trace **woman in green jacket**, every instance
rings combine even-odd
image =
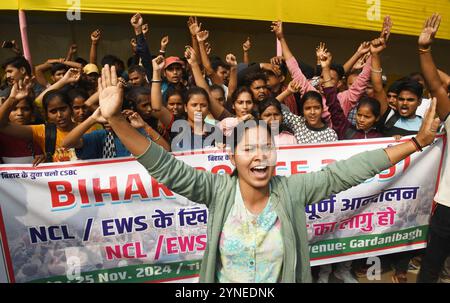
[[[115,68],[105,65],[99,83],[101,113],[127,148],[158,182],[162,183],[175,192],[195,202],[205,204],[209,210],[207,234],[208,244],[203,258],[200,274],[200,282],[311,282],[311,277],[305,215],[305,204],[316,202],[361,183],[400,161],[416,151],[430,144],[434,139],[439,120],[434,118],[435,110],[435,100],[419,132],[413,140],[383,149],[361,153],[346,160],[336,162],[317,172],[293,175],[289,177],[273,176],[276,160],[276,153],[272,144],[270,130],[256,122],[241,132],[235,131],[235,142],[230,159],[236,170],[234,175],[215,175],[211,173],[197,170],[172,156],[157,145],[152,143],[129,125],[120,113],[123,96],[123,91],[117,80]]]

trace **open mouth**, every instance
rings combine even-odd
[[[400,107],[400,113],[405,115],[406,114],[409,112],[409,108],[402,107],[401,109]]]
[[[65,126],[67,124],[67,120],[57,120],[57,124],[61,126]]]
[[[268,166],[264,165],[258,165],[260,166],[256,166],[250,169],[253,174],[258,177],[265,177],[268,170]]]

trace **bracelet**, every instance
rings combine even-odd
[[[422,54],[427,53],[431,51],[431,46],[427,47],[429,48],[423,49],[419,47],[418,49],[420,54]]]
[[[422,152],[423,150],[419,143],[415,137],[412,137],[411,140],[415,146],[416,147],[416,151],[418,151]]]
[[[383,69],[381,67],[380,70],[376,70],[372,69],[371,71],[375,73],[382,73]]]
[[[165,51],[161,50],[158,51],[161,53],[165,53]]]
[[[162,83],[162,80],[153,80],[152,78],[151,83]]]
[[[154,142],[158,141],[161,137],[160,133],[157,138],[153,140]]]

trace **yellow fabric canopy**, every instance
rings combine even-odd
[[[279,19],[285,22],[301,23],[367,30],[380,30],[384,15],[390,15],[394,21],[393,33],[419,35],[424,19],[436,11],[442,15],[443,21],[437,37],[450,40],[450,0],[327,0],[323,1],[309,0],[214,0],[97,0],[1,0],[0,9],[16,9],[46,11],[65,11],[76,8],[80,5],[81,14],[94,12],[99,13],[130,13],[139,12],[143,14],[182,15],[186,16],[193,15],[198,16],[269,21]]]

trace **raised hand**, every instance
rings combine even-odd
[[[136,53],[137,43],[136,39],[135,38],[131,38],[130,42],[132,49],[133,52]]]
[[[293,80],[289,83],[288,88],[288,90],[292,93],[296,93],[300,91],[301,85],[298,81]]]
[[[377,38],[371,41],[370,52],[373,54],[378,54],[382,52],[386,47],[386,43],[384,38]]]
[[[237,66],[238,62],[237,64],[237,60],[235,56],[236,55],[234,55],[230,53],[226,55],[226,62],[232,67]]]
[[[198,32],[196,36],[197,37],[197,41],[199,42],[203,42],[207,40],[209,36],[209,32],[208,30],[204,30],[199,32]]]
[[[270,63],[273,65],[277,65],[279,66],[284,62],[284,58],[281,56],[276,56],[270,59]]]
[[[96,29],[96,30],[92,32],[90,37],[92,42],[94,43],[98,43],[98,41],[99,41],[101,37],[101,33],[100,29]]]
[[[23,99],[30,95],[31,94],[32,84],[32,80],[28,76],[23,79],[24,80],[15,81],[11,89],[11,91],[9,97],[18,101]]]
[[[385,43],[387,43],[388,40],[390,35],[393,23],[389,15],[385,16],[381,32],[380,34],[380,38],[384,38]]]
[[[246,41],[243,43],[242,48],[243,46],[243,51],[245,52],[249,52],[249,51],[251,48],[251,44],[250,37],[247,37]]]
[[[120,84],[121,86],[122,87],[127,87],[128,84],[126,80],[122,77],[118,77],[119,86]]]
[[[278,40],[279,39],[283,38],[283,31],[282,22],[279,20],[277,21],[272,22],[271,29],[272,32],[274,32]]]
[[[425,117],[420,128],[416,138],[421,147],[425,147],[433,142],[435,138],[437,130],[440,124],[440,119],[436,118],[436,105],[437,101],[435,97],[432,97],[431,105],[428,109],[424,116]]]
[[[281,70],[279,65],[278,64],[260,63],[260,67],[265,70],[269,70],[273,72],[275,75],[280,76],[281,74]]]
[[[137,129],[142,128],[144,128],[146,125],[147,124],[137,112],[132,112],[128,117],[129,120],[131,125],[135,128]]]
[[[99,103],[101,111],[103,117],[108,120],[121,115],[121,111],[123,100],[123,90],[117,79],[116,69],[114,65],[110,68],[107,63],[103,68],[101,77],[99,77],[98,81],[99,99]]]
[[[358,70],[363,68],[366,63],[366,62],[370,55],[370,53],[369,52],[367,53],[358,59],[358,61],[353,65],[352,70]],[[369,43],[369,49],[370,51],[370,41]]]
[[[70,68],[65,74],[63,78],[61,79],[67,83],[73,83],[77,82],[80,78],[81,74],[81,70],[76,68]]]
[[[11,49],[12,51],[18,55],[22,55],[22,53],[18,45],[17,46],[17,42],[14,40],[10,41],[12,42],[13,46]]]
[[[149,30],[149,27],[147,23],[145,24],[143,24],[142,27],[142,32],[145,36],[148,32]]]
[[[139,12],[135,14],[135,16],[134,14],[130,20],[131,25],[135,28],[142,28],[143,23],[143,19]]]
[[[439,14],[435,13],[425,21],[422,32],[421,33],[418,40],[418,44],[420,48],[424,49],[428,49],[432,43],[439,28],[441,20],[441,16]]]
[[[69,49],[70,55],[73,56],[77,51],[77,44],[72,44]]]
[[[212,47],[210,43],[207,41],[205,43],[205,47],[207,55],[211,55],[210,54],[212,50]]]
[[[321,57],[327,53],[327,51],[326,44],[322,42],[320,42],[318,46],[316,48],[316,56],[319,61]]]
[[[322,68],[330,67],[332,60],[332,54],[329,52],[325,52],[320,58],[320,63]]]
[[[357,53],[361,56],[366,55],[370,50],[371,43],[370,41],[366,41],[361,43],[357,50]]]
[[[192,17],[192,16],[188,19],[187,23],[189,30],[192,36],[196,36],[201,30],[201,22],[200,25],[197,21],[197,17]]]
[[[196,64],[198,62],[197,59],[197,55],[194,49],[190,46],[185,46],[185,57],[190,65]]]
[[[99,106],[93,113],[91,116],[97,123],[106,124],[107,122],[107,120],[102,116],[101,109]]]
[[[158,56],[152,60],[152,64],[154,72],[155,71],[161,71],[164,67],[165,61],[163,56],[161,55]]]
[[[169,36],[164,36],[161,40],[160,44],[161,48],[161,50],[165,50],[169,42]]]

